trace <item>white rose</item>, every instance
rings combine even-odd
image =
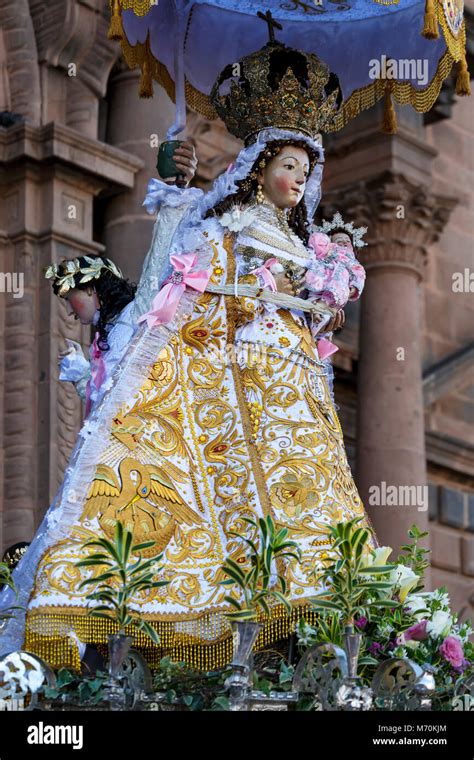
[[[445,638],[449,633],[453,623],[451,614],[443,610],[437,610],[434,614],[431,620],[427,624],[426,630],[429,635],[434,638],[440,637]]]
[[[410,608],[410,614],[417,618],[423,618],[429,610],[428,605],[428,600],[423,597],[419,595],[408,595],[405,601],[405,606]]]

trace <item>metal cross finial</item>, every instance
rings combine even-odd
[[[274,30],[275,28],[281,30],[283,28],[281,24],[273,19],[271,11],[267,10],[266,14],[260,11],[257,13],[258,17],[265,21],[268,25],[269,38],[270,43],[275,43],[275,35]]]

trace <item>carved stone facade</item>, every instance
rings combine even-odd
[[[411,522],[429,530],[432,553],[432,585],[447,584],[455,609],[474,614],[474,314],[472,290],[453,292],[453,274],[472,270],[474,147],[472,101],[451,96],[449,114],[438,108],[428,120],[404,108],[398,113],[399,133],[393,137],[380,133],[381,112],[376,108],[361,115],[340,133],[326,138],[326,162],[321,215],[327,217],[336,209],[370,229],[360,258],[367,270],[367,285],[361,300],[347,307],[345,328],[334,337],[340,351],[334,355],[336,397],[348,454],[361,495],[370,512],[381,542],[393,546],[396,554]],[[138,100],[138,73],[129,71],[120,60],[119,46],[107,39],[107,11],[103,0],[0,0],[0,109],[15,114],[0,131],[0,274],[24,273],[24,296],[0,291],[0,468],[0,543],[3,548],[19,540],[30,540],[57,488],[80,425],[82,410],[72,386],[58,382],[57,355],[67,337],[89,344],[89,332],[66,318],[65,310],[42,277],[42,267],[53,260],[105,249],[132,280],[137,279],[150,242],[153,221],[141,207],[148,179],[156,174],[156,138],[163,139],[173,116],[173,104],[157,84],[153,100]],[[195,142],[200,163],[195,183],[204,188],[233,160],[241,145],[218,123],[209,123],[195,114],[189,114],[187,136]],[[371,489],[383,482],[397,487],[429,485],[429,513],[412,506],[370,504]]]

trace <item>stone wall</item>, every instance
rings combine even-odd
[[[472,99],[458,98],[451,117],[426,128],[426,141],[438,151],[433,166],[433,184],[442,192],[459,194],[459,201],[439,241],[434,245],[424,286],[424,342],[423,365],[425,371],[453,354],[474,347],[474,126]],[[451,380],[451,389],[425,408],[425,419],[428,447],[428,476],[430,480],[430,524],[434,583],[447,585],[451,592],[455,609],[465,608],[471,615],[474,608],[474,363],[472,359],[468,363],[446,368]],[[443,461],[437,454],[430,462],[430,440],[442,439],[450,444]],[[453,292],[453,273],[464,273],[466,269],[471,278],[471,285],[462,292]]]

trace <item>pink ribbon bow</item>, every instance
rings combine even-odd
[[[324,359],[340,349],[330,341],[324,338],[319,338],[321,339],[317,339],[317,346],[318,354],[320,359]]]
[[[170,261],[174,268],[173,273],[163,285],[153,301],[151,309],[138,319],[138,323],[146,321],[149,328],[159,324],[166,324],[172,320],[176,312],[180,300],[187,286],[201,293],[206,289],[210,276],[210,271],[202,270],[190,271],[195,264],[198,258],[196,253],[186,253],[188,254],[174,255],[170,256]]]
[[[267,260],[264,264],[256,269],[252,270],[251,274],[261,274],[264,283],[271,291],[276,292],[277,290],[277,286],[273,275],[270,270],[270,267],[277,263],[278,263],[276,258],[272,258]]]
[[[86,385],[86,403],[85,416],[87,417],[90,411],[91,405],[91,385],[93,382],[97,390],[99,390],[106,376],[106,369],[104,360],[102,356],[102,352],[98,345],[99,332],[96,332],[90,351],[91,361],[91,376]]]

